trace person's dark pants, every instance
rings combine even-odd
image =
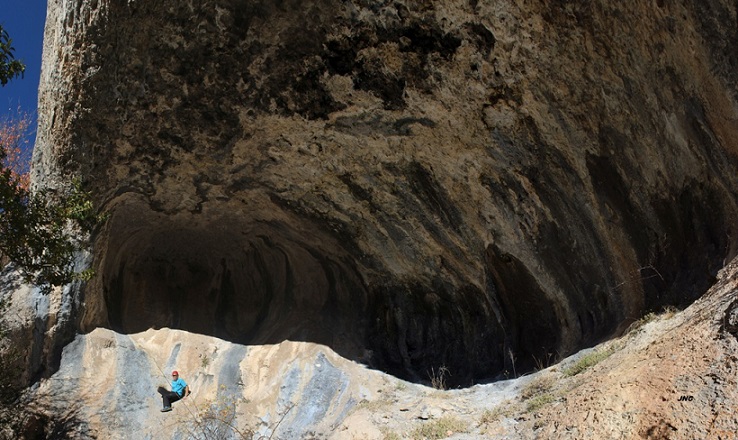
[[[163,387],[159,387],[157,391],[161,394],[164,408],[171,407],[171,404],[181,399],[181,397],[176,393],[172,391],[167,390]]]

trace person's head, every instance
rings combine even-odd
[[[173,380],[177,380],[179,375],[177,370],[176,372],[176,370],[172,372],[172,378]]]

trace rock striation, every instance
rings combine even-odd
[[[235,438],[240,439],[303,439],[318,438],[335,440],[442,437],[461,440],[507,440],[606,438],[732,438],[738,427],[734,410],[738,401],[736,374],[738,367],[738,260],[719,272],[717,284],[684,311],[652,314],[633,325],[623,336],[578,353],[536,373],[509,380],[444,391],[405,381],[349,361],[326,346],[304,342],[284,341],[274,345],[248,346],[170,328],[123,335],[101,327],[76,338],[64,348],[60,369],[51,377],[40,381],[28,395],[42,414],[65,423],[70,438],[145,439]],[[184,400],[174,404],[172,413],[160,413],[161,401],[155,389],[166,384],[171,369],[177,369],[194,392]],[[584,362],[595,353],[606,353],[599,362]]]
[[[711,285],[724,262],[736,254],[738,115],[738,61],[735,2],[720,0],[686,3],[670,1],[588,2],[289,0],[213,0],[197,2],[118,0],[49,0],[33,177],[38,185],[59,186],[71,175],[80,175],[109,220],[94,235],[90,251],[97,276],[82,288],[64,293],[78,298],[57,346],[66,344],[74,333],[104,327],[126,335],[166,326],[249,345],[276,344],[287,340],[323,343],[343,356],[406,379],[422,381],[443,366],[451,372],[450,385],[464,386],[532,369],[542,358],[561,357],[611,336],[648,311],[690,304]]]

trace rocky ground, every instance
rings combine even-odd
[[[531,438],[564,439],[600,438],[617,439],[647,438],[652,439],[736,438],[737,429],[735,415],[738,398],[736,386],[736,302],[738,280],[734,263],[722,272],[719,283],[695,304],[683,311],[667,310],[660,314],[652,314],[634,323],[624,335],[570,357],[562,362],[531,375],[508,381],[456,391],[417,393],[413,404],[407,405],[408,392],[397,392],[387,401],[394,403],[376,411],[359,409],[352,417],[360,420],[363,416],[374,421],[374,426],[384,426],[385,438],[434,438],[429,427],[447,426],[448,438],[469,439],[527,439]]]
[[[738,264],[733,263],[721,272],[717,285],[685,311],[669,310],[642,318],[622,335],[527,376],[463,389],[447,390],[406,382],[342,358],[328,347],[316,344],[287,341],[275,345],[247,346],[177,330],[162,329],[124,336],[103,328],[79,337],[65,349],[60,370],[33,388],[28,396],[51,413],[79,422],[79,430],[107,439],[212,438],[430,439],[631,438],[735,438],[738,397],[736,383],[738,316]],[[177,368],[195,391],[185,400],[175,404],[172,413],[161,413],[156,387],[165,383],[171,369]],[[443,388],[445,372],[436,370],[428,375],[436,387]],[[541,359],[541,367],[553,360]]]

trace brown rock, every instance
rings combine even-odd
[[[253,1],[219,0],[187,6],[173,2],[81,0],[74,5],[57,0],[49,2],[34,173],[37,185],[58,186],[70,175],[79,173],[110,221],[95,233],[91,252],[97,276],[79,295],[55,352],[76,333],[104,327],[128,334],[167,326],[247,344],[275,344],[289,339],[327,344],[344,356],[415,381],[428,381],[428,371],[447,367],[449,387],[530,371],[543,358],[566,355],[610,336],[647,311],[693,302],[709,287],[726,259],[735,255],[736,175],[738,62],[735,53],[735,3],[717,0],[687,5],[658,2],[481,2]]]

